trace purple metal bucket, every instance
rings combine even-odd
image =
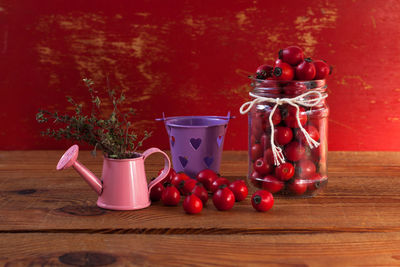
[[[164,121],[167,132],[169,136],[169,141],[172,157],[173,169],[178,172],[183,172],[193,178],[203,169],[211,169],[217,173],[219,172],[221,157],[227,126],[231,118],[230,111],[226,117],[220,116],[191,116],[167,117],[163,116],[160,120]]]

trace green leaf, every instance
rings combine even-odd
[[[120,103],[124,101],[126,99],[124,94],[122,92],[120,96],[119,103]]]
[[[97,95],[93,101],[94,104],[95,102],[96,107],[99,108],[101,103],[101,101],[99,97]]]
[[[94,82],[90,79],[84,78],[83,80],[87,87],[88,86],[89,87],[94,85]]]
[[[93,87],[94,81],[84,77],[83,81],[88,88],[90,95],[90,99],[86,103],[92,103],[92,111],[88,116],[83,109],[84,104],[75,102],[72,97],[66,96],[67,100],[72,106],[75,112],[73,115],[53,113],[45,110],[40,110],[36,115],[36,119],[39,123],[50,122],[58,123],[53,125],[60,125],[65,126],[53,129],[49,128],[40,134],[57,139],[67,139],[84,142],[94,146],[92,153],[95,157],[97,149],[100,149],[111,158],[124,158],[132,156],[128,151],[134,151],[144,143],[142,142],[151,136],[151,132],[144,131],[143,138],[139,141],[137,135],[134,131],[132,124],[128,119],[130,115],[134,115],[136,111],[131,107],[125,109],[119,110],[118,105],[127,99],[125,95],[122,91],[118,99],[115,96],[116,92],[109,87],[107,77],[107,90],[110,97],[109,101],[113,104],[113,111],[108,119],[104,119],[105,115],[100,111],[101,101]],[[99,112],[94,112],[96,107]]]
[[[97,151],[96,151],[98,144],[99,143],[96,143],[93,150],[91,152],[92,156],[95,157],[97,156]]]

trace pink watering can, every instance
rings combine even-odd
[[[72,166],[94,190],[99,196],[97,201],[97,205],[102,208],[116,210],[133,210],[145,208],[151,204],[150,197],[150,191],[153,186],[166,178],[170,169],[170,160],[166,153],[157,148],[151,148],[138,155],[136,158],[122,159],[113,159],[105,157],[103,161],[102,180],[98,178],[89,170],[77,160],[79,149],[78,145],[73,145],[62,156],[57,165],[57,170],[62,170]],[[144,162],[147,157],[156,152],[161,153],[164,157],[165,165],[159,176],[148,184],[145,173]]]

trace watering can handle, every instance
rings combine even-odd
[[[169,172],[171,167],[171,163],[169,158],[167,154],[159,149],[157,148],[150,148],[143,152],[144,160],[149,156],[154,153],[159,153],[163,154],[164,158],[164,169],[161,171],[160,175],[153,180],[149,183],[148,188],[149,194],[150,192],[152,187],[156,184],[160,182],[166,178]]]

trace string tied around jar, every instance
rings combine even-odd
[[[274,159],[274,164],[278,167],[281,163],[285,163],[285,158],[281,147],[275,145],[274,138],[274,132],[275,130],[273,120],[273,115],[279,105],[288,104],[296,108],[296,119],[300,130],[303,134],[308,144],[311,149],[318,147],[320,143],[312,138],[302,125],[300,119],[300,107],[298,106],[313,107],[319,105],[321,101],[327,98],[327,94],[323,94],[316,90],[312,90],[292,98],[272,98],[259,96],[250,92],[249,95],[254,98],[254,99],[243,104],[240,108],[240,112],[242,115],[248,113],[252,108],[255,105],[262,102],[274,103],[275,104],[270,113],[269,118],[269,122],[271,130],[270,141]]]

